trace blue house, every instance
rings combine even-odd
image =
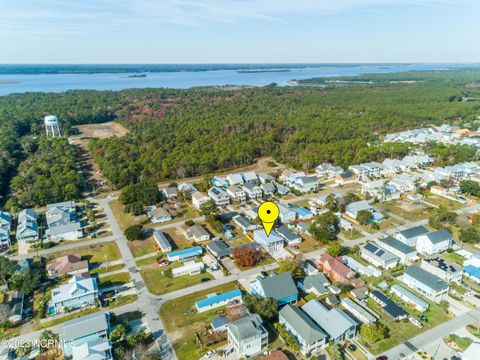
[[[171,252],[167,254],[167,258],[169,262],[178,261],[186,261],[197,257],[201,255],[202,255],[203,251],[202,247],[198,246],[194,247]]]
[[[198,311],[198,312],[202,312],[226,305],[233,301],[241,301],[242,297],[242,293],[238,288],[233,290],[219,294],[213,294],[210,296],[208,296],[204,299],[196,301],[195,305]]]
[[[296,302],[298,299],[298,290],[290,273],[288,271],[280,274],[274,274],[265,278],[259,278],[250,284],[250,290],[252,294],[264,298],[272,298],[276,300],[278,305],[281,306],[290,303]]]

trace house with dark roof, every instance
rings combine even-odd
[[[378,244],[384,249],[397,256],[402,264],[408,264],[417,260],[418,258],[416,249],[406,244],[395,238],[391,237],[386,237],[378,240]]]
[[[340,185],[343,185],[353,183],[357,181],[357,177],[353,172],[349,171],[345,171],[343,172],[335,175],[335,182]]]
[[[394,268],[398,263],[399,259],[400,258],[385,249],[382,248],[371,242],[369,242],[364,245],[360,247],[360,256],[366,260],[373,265],[381,267],[385,269]]]
[[[296,302],[298,298],[298,291],[290,272],[285,272],[280,274],[274,274],[264,278],[259,277],[254,281],[250,283],[250,292],[254,295],[264,298],[272,298],[278,302],[276,303],[280,306],[290,303]]]
[[[258,228],[258,225],[252,222],[245,216],[241,214],[236,216],[232,219],[236,226],[237,225],[245,234],[252,231],[253,231]]]
[[[225,348],[224,355],[227,356],[233,353],[237,354],[238,358],[254,356],[258,354],[266,348],[268,344],[268,333],[263,324],[261,317],[257,314],[252,314],[227,324],[228,340],[227,348]]]
[[[110,331],[110,316],[109,312],[98,312],[68,321],[64,323],[62,341],[64,353],[65,357],[71,357],[75,360],[82,359],[94,359],[103,360],[112,358],[111,344],[108,338]],[[89,354],[94,357],[88,358]]]
[[[302,237],[288,228],[287,226],[283,225],[282,225],[276,229],[276,231],[285,241],[289,246],[301,243],[302,241]]]
[[[403,281],[407,286],[416,291],[417,291],[429,299],[435,302],[439,302],[448,294],[449,288],[448,283],[443,280],[439,277],[431,273],[426,270],[416,266],[412,265],[405,270],[403,277]]]
[[[326,341],[326,335],[314,321],[303,311],[295,306],[288,305],[279,311],[279,323],[284,325],[287,330],[295,337],[300,345],[300,351],[304,356],[308,356],[317,352],[325,347]]]
[[[432,255],[440,253],[447,250],[451,246],[452,242],[452,236],[450,232],[446,229],[441,229],[441,230],[430,232],[426,234],[419,236],[417,240],[417,245],[416,247],[418,252],[423,254]]]
[[[418,311],[423,312],[427,310],[429,306],[429,304],[411,292],[404,288],[398,284],[394,284],[391,288],[391,293],[394,294],[399,298],[415,308]]]
[[[408,317],[408,313],[402,308],[396,304],[393,300],[389,299],[386,295],[381,292],[377,290],[373,290],[368,295],[379,305],[381,309],[391,320],[395,321],[399,321]]]
[[[327,341],[331,340],[336,344],[345,340],[350,339],[355,337],[358,324],[341,309],[337,308],[328,309],[317,300],[315,299],[310,301],[301,308],[323,331],[327,336]]]
[[[218,239],[215,239],[207,244],[206,246],[207,250],[219,260],[223,258],[228,257],[230,256],[232,252],[232,248],[230,247],[222,241]]]
[[[430,231],[423,226],[418,226],[416,227],[410,228],[399,232],[394,235],[395,239],[396,238],[407,245],[411,246],[415,246],[417,241],[420,236],[427,234]]]
[[[298,287],[303,291],[307,293],[313,293],[318,296],[320,296],[329,292],[326,286],[330,286],[328,280],[321,274],[315,274],[313,275],[309,275],[304,278],[298,282]]]

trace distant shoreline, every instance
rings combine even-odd
[[[15,81],[0,81],[0,85],[16,84],[17,84],[21,82]]]

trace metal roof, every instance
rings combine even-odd
[[[436,291],[440,291],[448,288],[450,286],[446,282],[437,276],[425,270],[414,265],[412,265],[405,270],[404,275],[407,275],[420,282],[425,285],[431,289]]]
[[[288,323],[291,328],[293,328],[298,335],[296,335],[300,337],[308,344],[312,344],[325,338],[326,336],[324,332],[301,310],[296,307],[290,305],[286,305],[281,311],[280,309],[279,315]]]
[[[415,248],[412,247],[407,245],[399,240],[392,237],[387,237],[379,240],[381,246],[383,244],[389,246],[404,254],[409,254],[414,253],[416,252]]]
[[[196,301],[195,305],[196,303],[197,308],[207,307],[217,303],[230,300],[242,296],[242,292],[238,289],[235,289],[224,293],[215,295],[201,300]]]
[[[285,272],[280,274],[275,274],[271,276],[264,278],[260,278],[258,279],[265,294],[265,297],[274,299],[278,301],[291,296],[298,295],[298,291],[296,286],[290,273],[289,272]]]
[[[399,232],[399,234],[408,239],[411,238],[416,237],[421,235],[426,234],[429,232],[424,226],[418,226],[416,227],[410,228]]]
[[[63,340],[65,341],[69,341],[77,339],[93,334],[103,331],[106,331],[109,327],[109,312],[99,312],[92,314],[88,315],[72,320],[68,321],[64,323]]]

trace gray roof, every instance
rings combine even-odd
[[[380,245],[384,244],[391,247],[404,254],[409,254],[414,253],[416,252],[415,248],[411,247],[400,241],[399,240],[392,237],[385,237],[387,238],[380,239],[378,240],[380,244]]]
[[[434,244],[437,244],[451,239],[452,235],[450,233],[447,229],[443,229],[437,231],[431,232],[427,234],[426,235],[429,240]]]
[[[302,308],[328,335],[334,339],[338,338],[351,328],[357,326],[358,324],[344,312],[340,309],[336,308],[329,310],[318,301],[314,299],[305,304]]]
[[[301,239],[301,236],[300,236],[294,232],[284,225],[282,225],[276,229],[276,232],[288,242],[298,240],[296,239]]]
[[[272,298],[278,301],[286,297],[288,297],[298,293],[298,291],[291,275],[288,271],[280,274],[276,274],[265,278],[260,278],[258,279],[265,293],[265,297]]]
[[[57,235],[72,232],[77,232],[82,229],[81,228],[81,224],[77,222],[73,222],[75,223],[71,223],[63,225],[56,226],[49,228],[49,234],[52,235]]]
[[[156,230],[153,231],[153,236],[155,240],[160,246],[162,249],[171,248],[172,248],[170,241],[168,239],[163,232]]]
[[[361,247],[361,252],[370,254],[370,256],[374,257],[386,263],[388,263],[396,259],[400,259],[395,255],[390,252],[379,247],[376,244],[369,242],[367,243]]]
[[[198,225],[194,225],[187,230],[188,233],[192,236],[196,238],[202,237],[205,236],[211,236],[203,226],[196,224]]]
[[[410,276],[430,288],[436,291],[440,291],[448,288],[450,286],[446,282],[437,276],[425,270],[414,265],[412,265],[405,270],[405,274]]]
[[[416,237],[421,235],[426,234],[429,232],[424,226],[418,226],[416,227],[410,228],[399,232],[399,234],[408,239],[411,238]]]
[[[109,327],[109,312],[99,312],[92,314],[88,315],[72,320],[68,321],[64,323],[63,337],[63,341],[68,341],[73,340],[92,334],[103,331],[106,331]]]
[[[241,341],[261,336],[264,331],[262,324],[262,318],[257,314],[251,314],[246,317],[237,320],[227,325],[230,330],[234,336],[238,341]]]
[[[260,189],[261,188],[263,192],[270,193],[276,192],[275,191],[275,185],[274,187],[273,183],[268,182],[260,185]]]
[[[325,338],[326,336],[322,330],[301,310],[296,307],[292,306],[288,304],[280,310],[279,315],[283,317],[286,322],[295,330],[297,334],[303,338],[307,344],[312,344]]]
[[[223,241],[219,240],[214,240],[209,243],[206,246],[209,250],[217,256],[221,257],[230,256],[232,249],[226,244]]]
[[[316,275],[307,275],[303,281],[303,284],[306,290],[307,289],[313,288],[320,294],[322,294],[328,292],[328,291],[324,285],[325,281],[325,277],[323,275],[319,274],[314,274]]]
[[[372,208],[372,206],[365,200],[361,200],[348,204],[347,206],[347,210],[349,211],[353,211],[358,212],[364,210],[368,210]]]

